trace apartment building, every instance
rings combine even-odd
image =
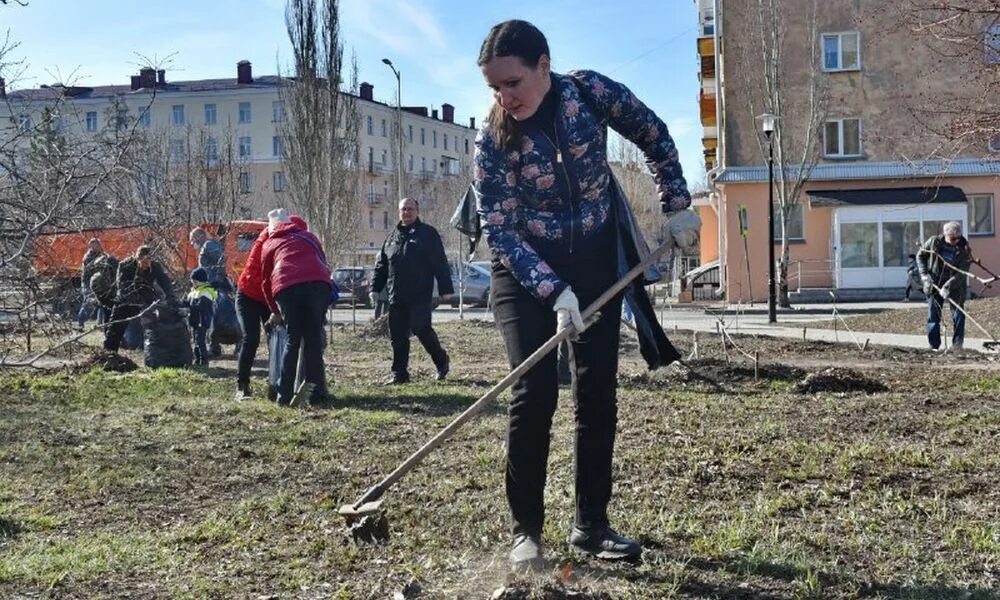
[[[136,127],[149,138],[157,140],[162,148],[161,163],[174,172],[193,165],[201,173],[219,172],[207,180],[230,179],[238,197],[236,218],[264,218],[268,209],[279,206],[295,207],[289,196],[288,174],[282,159],[284,141],[281,132],[287,114],[279,92],[283,81],[277,76],[254,76],[250,62],[239,61],[233,78],[169,82],[166,71],[143,68],[126,84],[88,87],[57,85],[11,91],[0,81],[0,137],[30,131],[47,118],[53,129],[68,140],[87,140],[117,129]],[[372,259],[391,227],[396,223],[397,186],[396,167],[401,148],[403,160],[403,192],[419,199],[429,212],[451,210],[469,181],[475,132],[474,118],[466,125],[454,122],[454,107],[448,103],[430,111],[425,107],[395,107],[375,99],[373,86],[363,82],[356,102],[361,121],[359,140],[362,179],[357,253],[362,264]],[[135,193],[140,196],[156,182],[136,181]],[[209,201],[200,196],[209,193],[203,188],[196,190],[194,202]],[[23,152],[28,152],[28,136],[24,136]]]
[[[815,2],[790,0],[781,4],[784,53],[780,68],[783,86],[781,123],[789,181],[801,167],[812,166],[790,220],[788,282],[792,300],[829,299],[831,293],[840,298],[902,298],[908,259],[921,241],[940,232],[943,222],[960,221],[976,254],[993,270],[1000,270],[1000,241],[997,237],[996,197],[1000,190],[1000,166],[989,140],[954,148],[940,134],[946,115],[934,115],[934,100],[964,89],[974,92],[976,65],[965,57],[943,56],[896,21],[892,11],[877,0]],[[697,0],[700,34],[697,43],[702,89],[698,101],[704,131],[703,150],[713,192],[697,207],[703,221],[701,263],[717,262],[719,287],[714,294],[733,303],[767,299],[768,259],[768,138],[762,133],[760,113],[765,112],[760,92],[764,62],[760,54],[761,28],[746,3],[723,0]],[[972,293],[991,296],[999,291],[972,282]],[[820,111],[809,104],[814,90],[823,95]],[[815,123],[811,146],[804,145],[810,121]],[[775,254],[780,257],[780,224],[776,224]]]

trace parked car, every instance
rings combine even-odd
[[[447,303],[454,307],[458,307],[460,286],[462,291],[462,299],[464,303],[479,306],[487,306],[489,300],[491,277],[488,265],[485,269],[481,264],[471,263],[465,263],[463,276],[460,283],[457,267],[455,263],[450,263],[452,284],[456,295]],[[437,289],[435,283],[435,304],[440,303],[437,299]]]
[[[371,307],[369,296],[374,270],[370,267],[347,267],[335,269],[333,279],[339,288],[340,296],[337,304],[353,304],[369,308]]]

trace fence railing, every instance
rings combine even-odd
[[[803,288],[831,288],[835,287],[834,277],[835,265],[834,261],[830,259],[799,259],[790,261],[788,272],[788,288],[797,292],[801,292]]]

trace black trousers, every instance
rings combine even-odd
[[[601,308],[601,317],[572,344],[576,368],[575,407],[575,525],[587,531],[598,531],[608,526],[607,508],[612,492],[612,460],[617,420],[616,394],[620,317],[622,298],[621,294]],[[550,442],[550,431],[558,395],[557,356],[554,350],[514,383],[510,408],[507,446],[506,489],[514,533],[541,534],[544,522],[544,491]],[[500,262],[493,265],[492,288],[494,316],[502,335],[512,370],[556,333],[556,315],[550,305],[534,298]],[[563,280],[569,283],[580,302],[581,311],[615,282],[614,255],[608,256],[598,256],[561,265],[551,264]]]
[[[288,404],[292,399],[297,371],[300,345],[304,347],[304,381],[316,384],[312,399],[320,398],[326,395],[322,332],[326,309],[330,293],[330,286],[327,282],[317,281],[293,285],[281,291],[275,298],[286,326],[288,337],[278,385],[278,404]]]
[[[137,305],[125,304],[115,304],[111,311],[110,322],[113,322],[107,328],[103,345],[105,350],[116,352],[120,349],[122,339],[131,320],[135,318],[142,311],[143,307]]]
[[[438,370],[443,369],[448,363],[448,356],[432,326],[431,315],[432,309],[429,301],[403,304],[391,303],[388,309],[388,324],[393,354],[391,371],[398,376],[408,376],[408,368],[410,348],[410,335],[412,331],[429,355]]]
[[[238,383],[249,383],[251,371],[260,342],[262,328],[269,318],[271,313],[266,303],[256,300],[237,291],[235,302],[237,315],[242,331],[242,342],[240,348],[238,362]]]

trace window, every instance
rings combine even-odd
[[[217,122],[217,111],[216,104],[212,103],[213,104],[204,104],[204,117],[205,125],[215,125]]]
[[[86,113],[86,131],[91,132],[97,132],[97,111],[91,111]]]
[[[433,139],[432,146],[433,148],[437,148],[438,142],[438,137],[436,129],[435,131],[432,131],[432,141]]]
[[[371,147],[369,147],[368,152],[368,170],[373,172],[374,166],[374,149]]]
[[[172,105],[172,116],[171,121],[173,126],[177,127],[185,125],[185,113],[183,105]]]
[[[921,242],[920,235],[920,225],[918,221],[896,222],[882,222],[882,243],[883,267],[908,267],[908,255],[914,253],[917,246]]]
[[[388,216],[388,212],[387,211],[383,211],[383,228],[384,230],[388,230],[389,224]]]
[[[31,116],[27,114],[21,114],[19,121],[19,128],[21,132],[27,132],[31,130],[33,125]],[[90,131],[89,127],[87,131]],[[95,127],[96,130],[96,124]]]
[[[832,72],[841,71],[853,71],[860,70],[860,57],[859,36],[858,32],[847,32],[843,33],[825,34],[822,37],[823,65],[824,71]]]
[[[443,148],[444,150],[448,150],[448,137],[446,133],[444,136],[443,134]]]
[[[456,136],[454,136],[454,151],[458,153],[459,147],[459,138],[456,134]]]
[[[968,231],[969,235],[990,235],[994,234],[994,219],[993,198],[992,194],[968,195]]]
[[[385,119],[381,119],[381,133],[382,137],[387,137],[387,126],[386,121]]]
[[[840,242],[841,264],[842,268],[878,268],[878,236],[877,223],[840,223]]]
[[[989,137],[988,142],[988,151],[995,153],[1000,153],[1000,132]]]
[[[382,151],[381,158],[381,163],[383,166],[387,166],[387,150],[383,149]]]
[[[149,126],[151,122],[151,118],[150,111],[148,107],[141,109],[139,116],[139,125],[145,128]]]
[[[172,161],[177,162],[182,162],[185,157],[185,149],[183,140],[171,140],[170,145],[170,156]]]
[[[244,194],[248,194],[252,192],[252,177],[251,173],[243,171],[239,175],[239,189],[240,193]]]
[[[285,121],[285,109],[283,101],[273,101],[272,104],[272,121],[278,123]]]
[[[984,42],[985,52],[984,59],[987,64],[996,64],[1000,63],[1000,25],[995,24],[988,27],[984,33]]]
[[[409,143],[413,143],[414,139],[414,130],[412,125],[408,125],[408,139]]]
[[[414,162],[414,158],[412,154],[410,154],[408,158],[408,172],[412,173],[413,171]]]
[[[788,240],[804,240],[804,218],[803,207],[801,203],[796,203],[789,208],[788,229],[787,234]]]
[[[464,141],[464,148],[465,154],[469,154],[469,140],[466,138]]]
[[[64,122],[62,116],[56,116],[52,118],[52,127],[54,132],[59,133],[63,132]]]
[[[370,230],[374,230],[374,215],[373,211],[369,211],[368,216],[369,226]]]
[[[272,178],[272,183],[274,192],[283,192],[286,188],[286,184],[285,175],[283,171],[274,171]]]
[[[855,157],[861,155],[861,128],[860,119],[838,119],[827,121],[824,127],[824,155],[828,157]]]
[[[118,108],[116,111],[115,122],[116,128],[119,130],[125,130],[128,126],[128,108]]]
[[[375,204],[377,201],[377,195],[375,190],[375,186],[374,182],[369,182],[369,189],[368,196],[370,204]]]
[[[247,158],[251,156],[252,150],[251,137],[247,136],[238,138],[238,156],[241,158]]]
[[[248,102],[240,102],[238,106],[238,119],[239,123],[251,123],[252,117],[251,108],[251,104]]]
[[[272,148],[273,156],[280,158],[283,154],[283,138],[280,136],[273,136],[272,141]]]
[[[426,145],[426,138],[425,129],[421,127],[420,132],[420,141],[421,145]]]
[[[427,172],[426,163],[426,157],[422,157],[421,160],[421,170],[422,174]]]
[[[218,145],[215,138],[210,137],[206,139],[205,146],[205,155],[206,163],[210,166],[214,166],[218,161]]]
[[[371,116],[367,116],[366,119],[366,126],[367,134],[370,135],[374,135],[373,132],[373,119]]]

